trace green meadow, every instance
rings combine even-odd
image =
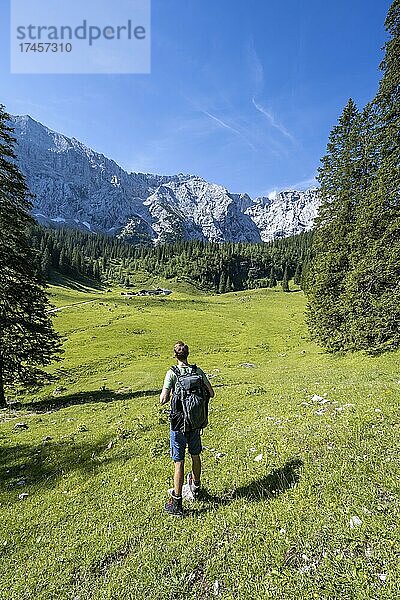
[[[213,599],[229,600],[278,599],[394,599],[400,597],[399,490],[399,352],[375,357],[360,354],[328,355],[309,340],[304,322],[305,297],[300,290],[285,294],[277,288],[216,295],[201,294],[188,284],[168,283],[175,292],[167,297],[123,297],[120,290],[106,291],[64,281],[49,288],[53,305],[63,309],[55,313],[55,326],[66,337],[64,358],[50,368],[58,381],[26,395],[15,396],[9,408],[0,412],[0,600],[150,600]],[[204,432],[203,473],[204,499],[185,505],[186,518],[175,519],[162,511],[172,479],[166,410],[158,404],[164,374],[172,362],[172,344],[182,338],[191,347],[191,361],[199,364],[209,375],[217,393],[211,405],[210,425]]]

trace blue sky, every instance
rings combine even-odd
[[[246,192],[254,196],[288,188],[304,189],[312,185],[330,131],[350,95],[361,107],[374,95],[380,76],[378,68],[386,36],[383,24],[390,0],[337,0],[325,3],[318,0],[152,0],[152,70],[150,75],[11,75],[9,65],[9,0],[2,0],[0,7],[1,34],[0,39],[0,100],[11,114],[28,114],[53,129],[79,139],[92,148],[112,158],[128,170],[169,174],[181,172],[197,174],[208,180],[225,185],[231,192]],[[129,12],[130,0],[118,0]]]

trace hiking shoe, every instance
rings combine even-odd
[[[182,497],[179,497],[175,496],[174,491],[166,504],[165,505],[165,511],[169,514],[173,516],[182,517],[183,515],[182,501]]]
[[[193,482],[192,487],[192,493],[195,500],[199,499],[199,498],[201,494],[201,488],[199,483],[199,485],[195,485]]]
[[[193,497],[195,500],[199,498],[200,492],[200,481],[196,482],[195,481],[193,477],[193,473],[191,472],[190,472],[187,477],[187,482],[192,493]]]

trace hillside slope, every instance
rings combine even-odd
[[[392,599],[398,596],[399,503],[398,354],[372,358],[356,354],[339,357],[324,354],[307,339],[303,320],[304,298],[301,292],[286,294],[274,289],[206,297],[177,292],[166,298],[123,298],[118,291],[84,293],[64,287],[51,287],[58,306],[93,300],[58,312],[56,327],[67,337],[64,362],[54,367],[61,379],[42,391],[18,399],[21,403],[0,414],[0,493],[2,565],[0,595],[3,600],[60,600],[194,599],[251,600],[255,598]],[[168,454],[168,422],[157,401],[165,370],[172,364],[171,345],[179,337],[189,341],[193,359],[207,371],[217,392],[211,406],[210,425],[204,433],[203,480],[205,499],[187,507],[187,517],[179,522],[162,513],[173,469]]]

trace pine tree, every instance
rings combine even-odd
[[[53,329],[51,318],[47,312],[48,302],[40,280],[37,277],[39,262],[35,252],[29,242],[27,231],[32,222],[29,212],[31,206],[26,183],[14,161],[16,157],[14,151],[15,140],[12,136],[12,128],[8,125],[9,116],[0,105],[0,256],[1,274],[0,301],[0,406],[6,406],[5,389],[19,384],[26,385],[37,383],[43,378],[44,374],[40,367],[47,365],[60,351],[60,339]]]
[[[276,277],[275,275],[275,271],[273,267],[271,267],[270,272],[269,279],[270,283],[270,287],[276,287],[277,283]]]
[[[385,46],[385,57],[381,64],[383,75],[377,94],[365,115],[364,124],[365,130],[364,169],[365,191],[359,208],[355,235],[354,268],[348,283],[347,302],[351,316],[351,348],[379,351],[398,348],[400,344],[400,123],[400,0],[395,0],[389,10],[385,25],[390,37]]]
[[[385,46],[385,56],[381,66],[383,75],[376,98],[366,106],[361,116],[357,116],[353,106],[347,105],[338,127],[333,130],[320,174],[322,205],[313,244],[314,256],[307,270],[306,290],[309,298],[308,309],[308,321],[312,334],[329,349],[362,349],[374,352],[396,349],[400,346],[400,68],[400,0],[395,0],[389,10],[385,24],[390,37]]]
[[[72,249],[71,264],[71,270],[79,275],[80,271],[80,261],[79,252],[77,248]]]
[[[220,275],[220,278],[218,290],[219,293],[222,294],[226,292],[226,276],[224,271],[222,271]]]
[[[59,270],[63,273],[68,273],[70,269],[69,268],[69,263],[68,261],[66,248],[63,247],[60,253],[58,266]]]
[[[289,284],[288,271],[288,267],[286,263],[284,270],[282,282],[282,290],[285,292],[289,292]]]
[[[354,102],[350,98],[337,124],[333,129],[330,135],[326,156],[322,160],[322,166],[319,170],[318,180],[320,185],[321,204],[315,226],[313,241],[313,257],[307,271],[306,292],[308,297],[307,320],[312,337],[329,350],[340,350],[346,346],[347,322],[343,299],[345,280],[350,268],[350,240],[354,226],[356,209],[360,194],[359,183],[359,169],[361,137],[360,133],[361,121],[359,112]]]
[[[100,281],[101,279],[101,271],[99,263],[96,261],[95,260],[93,267],[93,275],[94,279]],[[124,285],[130,286],[129,278],[126,279],[128,279],[128,283]]]
[[[294,283],[295,285],[299,285],[301,284],[302,272],[302,266],[300,262],[298,262],[296,266],[296,269],[294,275]]]
[[[49,275],[51,264],[51,258],[50,253],[48,247],[44,247],[44,249],[41,256],[40,267],[41,273],[44,279],[47,279]]]

